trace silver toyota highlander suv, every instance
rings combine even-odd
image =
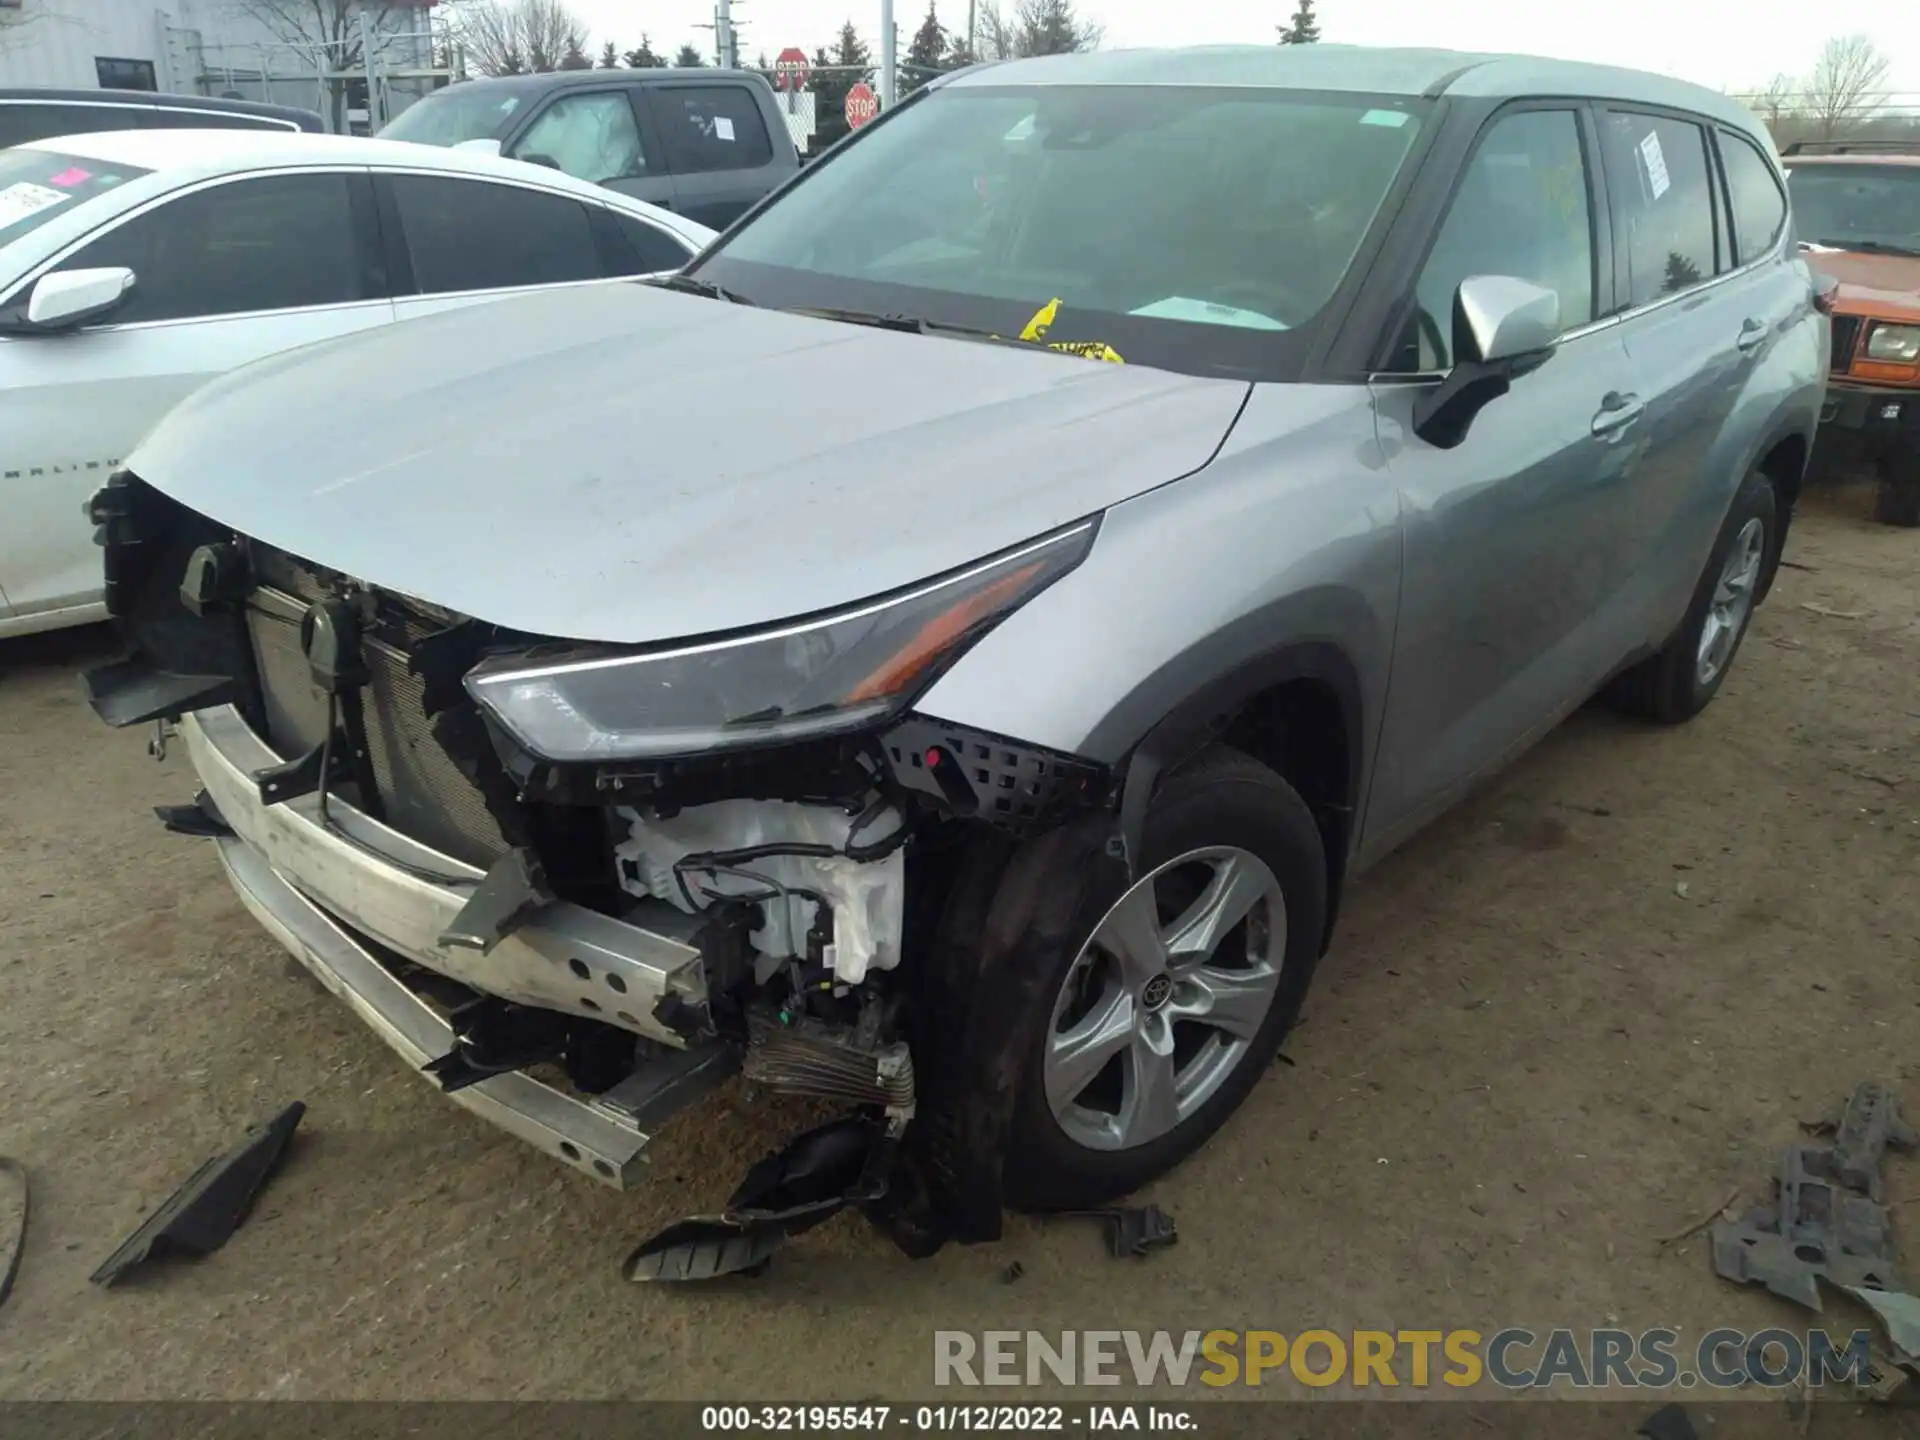
[[[1219,1128],[1262,1076],[1300,1008],[1347,882],[1598,691],[1657,723],[1683,722],[1711,702],[1774,575],[1822,402],[1829,344],[1767,132],[1722,95],[1646,74],[1530,59],[1319,46],[1089,54],[978,67],[929,86],[754,209],[681,276],[510,299],[288,354],[217,381],[179,409],[92,502],[130,655],[87,677],[94,706],[113,724],[177,722],[203,790],[165,824],[211,838],[242,901],[392,1046],[465,1106],[609,1184],[628,1184],[658,1123],[728,1076],[840,1102],[847,1112],[755,1166],[719,1214],[680,1223],[633,1254],[636,1279],[752,1269],[784,1238],[852,1203],[912,1251],[997,1235],[1003,1209],[1096,1206],[1165,1171]]]

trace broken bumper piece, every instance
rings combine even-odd
[[[499,1074],[460,1089],[448,1097],[529,1143],[618,1189],[636,1181],[651,1127],[707,1089],[729,1068],[657,1016],[705,1015],[702,956],[690,939],[687,920],[665,904],[638,908],[646,924],[627,923],[562,901],[546,905],[485,952],[441,943],[484,876],[477,868],[417,844],[334,797],[323,820],[312,794],[273,804],[262,802],[253,774],[282,762],[230,706],[185,715],[179,729],[209,799],[234,834],[216,841],[230,881],[243,903],[276,938],[417,1071],[452,1050],[455,1036],[446,1019],[401,977],[409,961],[486,996],[578,1014],[592,1001],[593,1018],[649,1038],[676,1051],[601,1097],[583,1100],[522,1073]]]

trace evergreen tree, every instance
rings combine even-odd
[[[593,68],[593,61],[584,51],[580,37],[575,37],[569,40],[565,51],[558,63],[557,69],[565,71],[589,70]]]
[[[1321,35],[1314,9],[1314,0],[1298,0],[1298,8],[1293,15],[1289,26],[1280,29],[1280,44],[1306,44],[1320,41]]]
[[[692,43],[682,44],[673,62],[674,68],[698,68],[705,65],[704,57]]]
[[[639,46],[635,49],[625,52],[623,59],[627,68],[663,68],[667,63],[664,58],[651,49],[649,37],[643,32]]]
[[[947,68],[949,50],[947,34],[939,21],[934,3],[930,0],[928,11],[922,24],[913,37],[899,75],[898,86],[902,98],[923,86],[939,72]]]
[[[1071,0],[1020,0],[1014,23],[1016,53],[1023,56],[1065,54],[1094,49],[1101,39],[1101,30],[1097,24],[1080,19]],[[1302,4],[1310,4],[1312,0],[1302,0]]]
[[[603,46],[599,62],[599,68],[611,69],[620,67],[620,58],[615,42],[607,41]]]

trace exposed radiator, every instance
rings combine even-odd
[[[394,647],[369,638],[363,642],[371,678],[361,697],[372,764],[386,823],[407,836],[451,856],[485,868],[508,848],[478,789],[458,769],[433,736],[423,705],[423,681],[409,672],[407,657]],[[262,684],[269,743],[287,759],[310,751],[324,736],[327,712],[326,694],[314,685],[298,637],[306,600],[263,586],[249,600],[249,625]]]

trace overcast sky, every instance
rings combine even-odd
[[[1370,45],[1407,45],[1518,52],[1611,63],[1669,73],[1718,88],[1759,89],[1774,73],[1804,74],[1823,40],[1833,34],[1867,32],[1893,59],[1889,85],[1920,102],[1920,7],[1915,0],[1592,0],[1445,0],[1321,0],[1317,7],[1324,39]],[[1296,0],[1081,0],[1082,13],[1106,25],[1108,47],[1219,43],[1269,43]],[[743,62],[795,43],[813,52],[849,17],[878,54],[879,0],[734,0]],[[689,40],[711,55],[713,32],[695,27],[712,19],[712,0],[570,0],[601,41],[609,39],[628,49],[646,29],[656,50],[671,51]],[[895,0],[902,49],[925,13],[925,0]],[[967,0],[939,0],[940,19],[951,28],[964,28]]]

